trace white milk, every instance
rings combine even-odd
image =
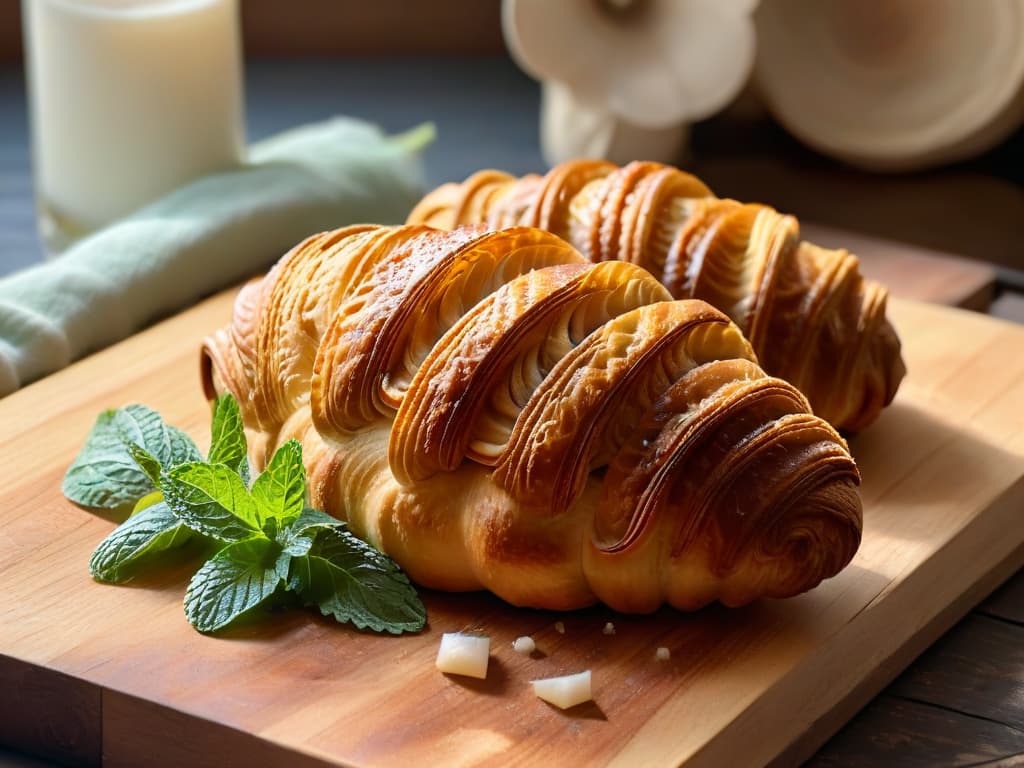
[[[35,181],[43,235],[51,248],[59,249],[71,239],[114,220],[199,175],[239,164],[244,147],[238,0],[23,0]]]

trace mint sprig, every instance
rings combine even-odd
[[[154,457],[161,465],[168,466],[203,458],[194,443],[185,433],[164,423],[158,413],[141,405],[130,405],[123,409],[103,411],[97,419],[81,452],[66,472],[61,489],[69,500],[83,506],[116,510],[128,508],[143,496],[155,490],[154,482],[133,458],[130,446],[138,446]]]
[[[186,617],[200,632],[215,632],[263,604],[279,591],[294,591],[304,605],[317,606],[323,614],[363,629],[396,634],[423,629],[426,612],[412,585],[395,562],[352,534],[343,522],[307,506],[306,478],[300,443],[292,440],[279,447],[263,472],[251,482],[245,433],[237,401],[224,395],[214,405],[211,448],[205,462],[186,434],[165,424],[156,412],[138,405],[102,414],[64,479],[65,496],[81,505],[119,508],[135,503],[135,511],[98,546],[90,561],[90,572],[98,581],[123,583],[154,562],[154,554],[175,550],[192,538],[202,537],[217,549],[191,579],[184,601]]]

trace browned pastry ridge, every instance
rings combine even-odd
[[[856,431],[868,426],[893,398],[905,371],[898,338],[886,317],[887,289],[860,276],[857,258],[844,250],[828,250],[800,240],[797,220],[763,205],[719,199],[698,179],[675,168],[651,162],[635,162],[621,168],[605,161],[578,160],[560,164],[543,177],[535,174],[518,178],[496,171],[481,171],[461,184],[444,184],[421,201],[407,221],[448,229],[461,225],[484,224],[495,229],[516,225],[539,227],[565,238],[592,261],[621,260],[641,265],[661,280],[675,298],[700,298],[725,312],[744,331],[765,370],[794,384],[808,397],[815,413],[841,429]]]
[[[204,343],[203,381],[208,397],[230,390],[240,405],[258,469],[284,440],[302,441],[312,503],[349,523],[354,531],[391,556],[421,585],[447,590],[489,589],[512,604],[554,609],[574,609],[600,600],[619,611],[650,612],[665,602],[689,610],[716,600],[737,606],[762,596],[786,597],[808,590],[846,566],[860,544],[861,520],[857,470],[842,438],[816,415],[793,385],[764,374],[739,329],[722,313],[700,300],[673,301],[666,288],[644,269],[622,261],[591,264],[563,240],[542,230],[519,227],[491,233],[469,227],[447,232],[424,226],[356,226],[310,237],[283,257],[265,278],[247,284],[236,300],[233,322]]]

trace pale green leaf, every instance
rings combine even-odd
[[[200,460],[202,457],[192,440],[182,431],[165,423],[159,413],[149,408],[139,405],[131,405],[114,412],[114,423],[124,443],[135,443],[153,455],[163,467],[168,468],[186,462]]]
[[[183,522],[193,530],[224,542],[236,542],[255,536],[265,538],[258,523],[255,503],[239,475],[226,465],[195,462],[176,467],[164,475],[161,485],[167,503]]]
[[[165,468],[200,458],[200,454],[186,434],[164,424],[158,413],[140,405],[130,405],[122,409],[104,411],[97,419],[80,452],[64,476],[62,490],[67,499],[84,506],[111,509],[117,509],[129,506],[154,489],[154,482],[138,465],[129,451],[128,444],[133,443],[147,451]]]
[[[131,513],[132,515],[137,514],[142,511],[153,505],[164,501],[163,493],[159,491],[154,491],[138,500],[134,506]]]
[[[162,468],[158,459],[150,453],[140,446],[134,443],[128,443],[128,449],[130,454],[138,466],[146,475],[155,487],[159,487]]]
[[[207,459],[210,464],[226,464],[239,474],[244,483],[248,486],[250,481],[250,470],[247,454],[247,443],[242,419],[238,404],[231,394],[223,394],[215,401],[211,430],[211,446]]]
[[[278,448],[265,470],[257,478],[253,484],[251,492],[257,508],[257,512],[261,525],[270,520],[276,521],[278,530],[287,526],[299,516],[305,507],[306,485],[305,470],[302,461],[302,449],[298,441],[291,440]]]
[[[165,503],[157,502],[134,514],[107,536],[95,550],[89,562],[90,574],[99,581],[119,583],[129,580],[149,556],[178,547],[187,542],[192,535]]]

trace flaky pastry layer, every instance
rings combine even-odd
[[[226,390],[238,398],[258,469],[282,442],[297,437],[303,446],[313,504],[350,523],[354,531],[397,560],[417,583],[444,590],[488,589],[513,604],[555,609],[574,609],[600,600],[621,611],[650,612],[663,603],[690,610],[716,600],[737,606],[763,596],[784,597],[808,590],[849,563],[860,541],[861,519],[857,470],[842,438],[811,410],[797,388],[761,370],[751,346],[726,314],[699,300],[673,300],[667,288],[642,267],[623,261],[591,262],[554,234],[521,226],[488,233],[483,227],[444,231],[420,225],[400,227],[355,226],[310,237],[286,255],[264,278],[250,283],[239,294],[232,323],[204,343],[203,379],[209,397]]]
[[[493,229],[521,225],[543,228],[569,240],[589,261],[621,260],[641,265],[657,277],[676,298],[700,298],[725,312],[748,337],[766,371],[789,381],[807,396],[816,414],[843,430],[858,431],[868,426],[891,401],[905,373],[898,336],[886,318],[887,289],[860,276],[857,258],[844,250],[824,249],[800,239],[798,221],[767,206],[717,198],[698,178],[672,167],[650,162],[635,162],[621,168],[605,161],[579,160],[560,164],[544,176],[533,174],[518,178],[493,170],[479,172],[460,184],[445,184],[426,196],[409,216],[409,224],[428,224],[442,229],[481,224]]]

